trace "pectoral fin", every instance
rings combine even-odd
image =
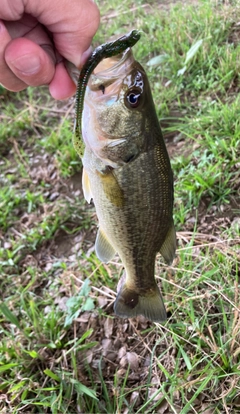
[[[112,204],[118,207],[123,207],[124,203],[124,197],[123,190],[122,190],[112,169],[108,168],[103,172],[98,172],[99,176],[100,175],[103,188],[105,194]]]
[[[173,222],[162,245],[160,249],[160,252],[163,257],[167,263],[167,264],[171,264],[175,256],[176,246],[176,234]]]
[[[83,167],[82,178],[82,185],[84,196],[87,202],[90,203],[92,198],[93,198],[92,195],[91,191],[89,178],[87,173],[85,169]]]
[[[115,255],[115,250],[110,243],[107,238],[104,232],[99,227],[95,244],[95,250],[98,257],[101,261],[105,263],[110,261]]]

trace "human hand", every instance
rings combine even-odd
[[[30,0],[2,0],[0,10],[0,82],[5,88],[16,92],[31,86],[37,86],[48,84],[51,95],[56,99],[66,99],[75,93],[76,87],[65,68],[64,59],[68,60],[78,68],[80,68],[88,56],[92,38],[97,30],[100,18],[98,8],[92,0]]]

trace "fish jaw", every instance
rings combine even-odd
[[[120,159],[115,160],[108,156],[108,150],[114,149],[114,152],[116,148],[120,148],[125,145],[127,138],[123,136],[117,137],[115,138],[109,137],[105,134],[103,132],[97,121],[97,114],[95,109],[95,105],[92,103],[91,99],[87,100],[86,98],[84,106],[82,122],[82,133],[84,141],[86,148],[90,149],[98,159],[102,161],[104,165],[112,168],[116,168],[123,164]]]

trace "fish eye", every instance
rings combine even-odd
[[[126,94],[126,100],[128,104],[131,108],[135,108],[139,106],[141,95],[140,91],[138,90],[132,90]]]

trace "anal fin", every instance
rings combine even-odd
[[[96,239],[95,246],[95,250],[97,255],[99,259],[100,260],[105,263],[109,262],[115,255],[116,251],[115,250],[110,243],[107,238],[107,237],[103,231],[99,228]]]
[[[160,252],[163,257],[167,263],[167,264],[171,264],[175,256],[176,246],[176,234],[173,222],[162,245],[160,249]]]

